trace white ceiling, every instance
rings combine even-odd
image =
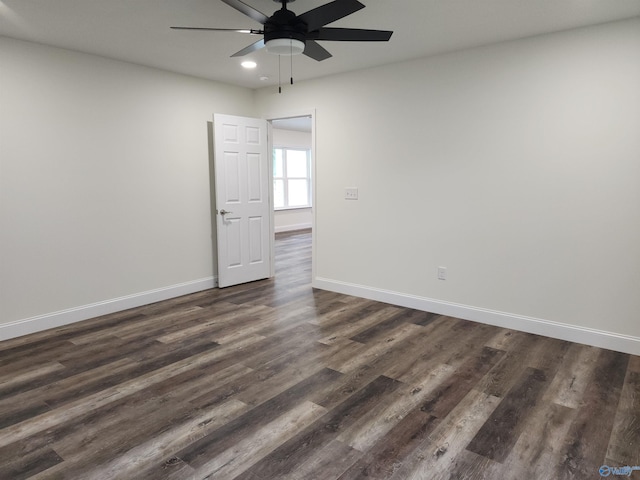
[[[258,68],[248,71],[240,67],[240,59],[229,56],[260,38],[238,33],[177,31],[168,29],[170,25],[228,28],[261,28],[259,24],[218,0],[0,0],[0,35],[47,44],[252,88],[278,84],[278,58],[261,51],[247,56],[258,63]],[[334,56],[318,63],[304,55],[293,58],[294,79],[302,80],[502,41],[628,18],[640,15],[640,0],[361,0],[367,7],[331,25],[346,27],[391,30],[395,32],[389,43],[321,42]],[[273,0],[243,0],[268,16],[281,6]],[[298,0],[289,7],[298,14],[329,2],[328,0]],[[289,80],[289,61],[283,57],[282,68],[283,83]],[[259,80],[262,74],[270,78],[266,81]]]

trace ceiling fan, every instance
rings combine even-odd
[[[326,25],[352,14],[366,6],[356,0],[336,0],[298,15],[288,9],[287,5],[296,0],[273,0],[282,4],[281,8],[270,17],[239,0],[220,0],[263,25],[263,29],[237,29],[190,27],[170,27],[173,29],[236,32],[257,35],[264,35],[262,39],[235,53],[232,57],[243,56],[265,47],[267,52],[279,55],[290,55],[303,54],[319,62],[333,56],[316,41],[388,41],[392,35],[392,31],[347,28],[331,28]]]

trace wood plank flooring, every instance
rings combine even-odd
[[[0,479],[243,479],[600,479],[599,467],[640,466],[640,358],[633,356],[318,290],[310,288],[310,232],[296,232],[278,235],[276,278],[225,289],[214,289],[0,343]]]

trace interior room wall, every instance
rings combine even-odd
[[[256,93],[257,111],[267,118],[280,112],[284,101],[289,110],[316,108],[315,286],[571,340],[640,353],[640,215],[640,18],[631,20],[519,40],[305,82],[286,88],[280,96],[270,87]],[[345,187],[359,188],[359,200],[344,200]],[[446,267],[446,280],[438,280],[437,267]]]
[[[276,210],[274,213],[274,224],[275,232],[283,232],[311,228],[312,224],[312,208],[297,208],[299,209]],[[283,147],[307,149],[312,149],[312,137],[311,132],[304,132],[273,128],[272,130],[274,147]]]
[[[0,339],[126,307],[213,286],[215,272],[210,202],[208,125],[214,112],[252,116],[254,94],[249,90],[70,51],[0,37]]]

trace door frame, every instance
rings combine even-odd
[[[316,207],[317,203],[316,192],[316,174],[317,166],[316,143],[316,108],[293,112],[273,112],[262,116],[262,118],[266,118],[268,127],[268,148],[270,156],[269,183],[270,192],[271,212],[270,227],[273,234],[270,238],[271,244],[271,257],[273,260],[271,263],[271,277],[275,277],[275,216],[273,194],[273,144],[272,121],[276,120],[300,117],[311,117],[311,165],[312,177],[311,181],[312,195],[312,262],[311,283],[313,287],[316,276],[315,274],[316,268],[316,255],[315,251],[316,239]]]

